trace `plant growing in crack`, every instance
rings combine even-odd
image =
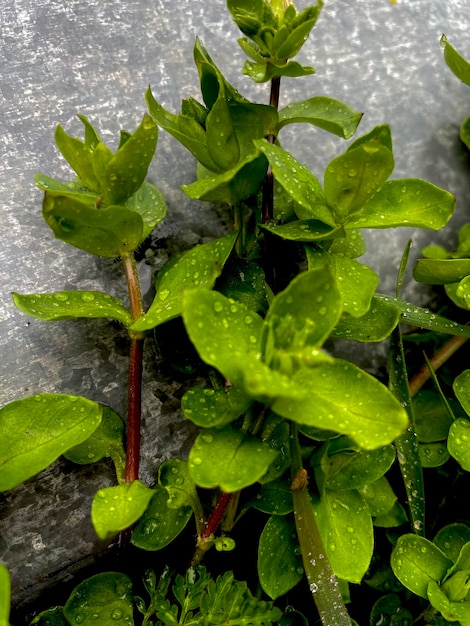
[[[394,164],[390,127],[381,124],[355,140],[327,165],[322,182],[281,145],[283,127],[306,122],[348,140],[354,135],[362,115],[334,98],[318,96],[278,109],[281,78],[304,76],[314,73],[294,60],[318,19],[323,3],[298,11],[292,3],[279,0],[227,0],[228,9],[244,36],[238,42],[249,58],[243,71],[256,82],[272,84],[269,105],[250,102],[231,86],[199,40],[193,48],[203,102],[188,98],[177,115],[165,110],[150,89],[145,93],[149,112],[133,134],[123,132],[115,155],[104,145],[94,127],[83,115],[84,141],[71,137],[59,126],[54,139],[78,179],[64,184],[39,174],[35,182],[44,192],[43,215],[58,239],[91,253],[121,260],[129,294],[128,306],[106,294],[86,290],[12,296],[22,311],[46,321],[84,317],[118,319],[130,332],[129,393],[125,451],[122,443],[124,422],[109,408],[76,396],[41,394],[9,404],[0,411],[0,488],[7,491],[42,470],[62,454],[75,463],[93,463],[109,455],[115,464],[118,485],[97,491],[90,514],[98,536],[107,541],[116,536],[145,551],[158,551],[175,540],[194,516],[197,538],[189,569],[172,580],[170,573],[145,572],[144,586],[148,601],[134,594],[132,581],[124,573],[101,573],[79,584],[65,604],[40,613],[31,623],[40,624],[159,624],[306,624],[305,616],[289,607],[287,594],[305,579],[317,611],[308,623],[319,619],[324,626],[345,626],[356,623],[347,610],[350,584],[359,584],[370,569],[374,553],[374,528],[398,529],[407,523],[412,533],[402,533],[394,552],[406,548],[413,558],[426,546],[422,463],[411,397],[419,384],[409,384],[400,323],[461,337],[470,337],[470,328],[400,299],[408,248],[404,255],[394,296],[376,293],[378,278],[374,271],[357,260],[366,249],[360,229],[410,227],[441,229],[453,214],[454,200],[450,193],[419,179],[389,180]],[[144,334],[179,318],[207,373],[208,386],[188,388],[182,399],[182,413],[201,428],[187,459],[169,459],[160,466],[157,485],[147,486],[139,480],[140,420],[142,357]],[[234,230],[223,236],[171,259],[156,276],[154,301],[144,311],[134,251],[167,213],[160,191],[144,181],[157,145],[158,126],[176,137],[197,159],[197,180],[182,187],[189,198],[231,205]],[[257,598],[229,572],[212,579],[200,563],[213,546],[220,552],[244,549],[231,536],[244,515],[263,519],[256,560],[260,591],[270,600]],[[375,343],[391,337],[389,387],[349,361],[333,357],[324,345],[335,338]],[[396,596],[384,595],[372,610],[376,625],[382,615],[409,617]],[[403,478],[408,511],[400,503],[387,474],[397,457]],[[419,595],[409,573],[401,575],[392,556],[392,566],[403,584]],[[465,405],[467,391],[457,397]],[[3,567],[0,580],[8,581]]]

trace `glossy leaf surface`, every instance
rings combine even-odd
[[[205,427],[222,426],[230,423],[244,413],[253,400],[241,390],[234,387],[229,387],[224,389],[198,388],[194,388],[187,391],[182,398],[182,409],[185,416],[199,426]]]
[[[350,363],[337,359],[331,363],[325,363],[320,367],[309,369],[300,369],[293,377],[293,381],[308,393],[304,398],[294,399],[276,399],[272,408],[279,414],[298,423],[321,428],[349,435],[364,449],[374,449],[389,444],[406,428],[408,421],[406,413],[401,406],[388,390],[374,378]]]
[[[444,34],[441,38],[441,45],[444,49],[444,57],[448,66],[451,70],[461,81],[470,86],[470,64],[448,41]]]
[[[394,574],[405,587],[422,598],[427,598],[427,592],[428,584],[432,581],[439,583],[444,577],[448,569],[452,566],[452,562],[446,558],[439,548],[423,537],[412,534],[407,534],[400,536],[393,550],[391,558],[391,564]]]
[[[447,558],[456,564],[463,546],[470,541],[470,528],[468,525],[461,523],[453,523],[447,525],[440,529],[434,538],[433,543],[440,548]]]
[[[279,121],[278,128],[280,129],[288,124],[297,123],[307,123],[312,124],[345,139],[349,139],[355,132],[363,114],[356,111],[342,102],[325,96],[318,96],[299,102],[295,102],[288,105],[279,111]]]
[[[401,314],[399,310],[392,305],[374,295],[371,300],[371,304],[369,310],[363,315],[357,318],[350,315],[343,316],[333,331],[331,336],[336,338],[347,339],[364,342],[378,342],[388,338],[399,322]]]
[[[192,510],[190,506],[184,506],[180,508],[170,508],[168,505],[169,496],[167,490],[162,485],[157,485],[154,490],[154,494],[145,512],[133,530],[131,540],[132,544],[139,548],[150,551],[160,550],[176,538],[185,527],[192,515]]]
[[[155,492],[140,482],[136,480],[116,486],[102,488],[94,496],[91,514],[94,527],[99,539],[109,539],[133,524],[142,516]]]
[[[442,259],[437,259],[419,259],[413,272],[413,277],[418,281],[427,284],[443,284],[454,283],[459,281],[470,275],[470,258]]]
[[[263,476],[278,452],[265,445],[258,439],[247,435],[241,431],[228,427],[205,429],[198,435],[189,455],[188,464],[190,475],[197,485],[206,488],[213,488],[218,487],[225,492],[234,492],[253,484]]]
[[[88,578],[76,587],[70,596],[64,608],[64,614],[70,624],[80,624],[84,626],[90,626],[98,623],[103,626],[114,626],[117,622],[130,626],[134,625],[133,611],[132,580],[122,573],[112,572],[106,572]]]
[[[189,475],[187,462],[177,458],[164,461],[159,468],[159,484],[164,487],[168,493],[168,500],[167,504],[170,509],[179,509],[185,506],[190,506],[194,509],[194,503],[197,499],[196,485]]]
[[[13,293],[13,300],[16,307],[25,313],[39,319],[47,321],[54,321],[81,318],[109,318],[117,320],[127,326],[131,325],[131,317],[130,313],[119,300],[105,293],[93,291],[61,291],[48,294],[21,294]]]
[[[102,407],[97,403],[78,396],[53,394],[40,394],[9,403],[0,409],[0,491],[9,490],[43,470],[70,448],[86,440],[100,424],[102,415]]]
[[[450,427],[448,436],[447,445],[448,450],[451,456],[456,459],[463,469],[470,472],[470,420],[466,418],[457,418]]]
[[[268,521],[261,534],[258,551],[258,574],[261,586],[267,595],[273,599],[285,594],[296,585],[304,577],[304,573],[294,521],[282,516],[273,515]]]
[[[222,270],[231,252],[237,237],[237,231],[221,238],[216,239],[206,244],[199,245],[169,261],[158,274],[156,284],[156,295],[148,311],[131,326],[132,330],[141,331],[148,330],[180,315],[182,311],[182,304],[183,290],[197,287],[211,289]]]

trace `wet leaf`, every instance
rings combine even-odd
[[[470,64],[448,41],[446,36],[442,35],[440,43],[444,50],[444,57],[448,66],[451,70],[461,81],[470,86]]]
[[[221,170],[228,170],[234,167],[240,159],[240,147],[234,131],[229,106],[223,89],[223,85],[220,85],[219,94],[217,100],[212,107],[206,119],[206,137],[209,153],[214,161]]]
[[[371,612],[370,622],[370,626],[412,626],[413,622],[413,616],[402,603],[402,602],[399,596],[394,594],[388,594],[381,597],[374,605]]]
[[[62,606],[55,606],[44,611],[37,615],[31,622],[31,626],[35,625],[40,626],[70,626],[70,622],[65,618]]]
[[[194,505],[198,498],[196,490],[196,486],[189,474],[187,462],[177,458],[164,461],[159,468],[159,483],[168,491],[168,508],[173,509],[178,509],[185,506],[190,506],[194,509]]]
[[[298,214],[299,219],[320,221],[334,228],[336,224],[332,214],[326,203],[321,185],[312,173],[289,153],[278,146],[271,144],[264,139],[254,142],[258,149],[264,153],[268,160],[276,180],[302,209],[302,213]]]
[[[345,139],[349,139],[355,132],[363,114],[356,111],[342,102],[325,96],[318,96],[299,102],[295,102],[288,105],[279,111],[279,121],[278,128],[280,129],[288,124],[297,123],[307,123],[312,124]]]
[[[265,313],[268,307],[268,290],[266,285],[264,272],[258,264],[252,261],[248,261],[234,255],[229,260],[224,266],[223,274],[217,279],[217,291],[229,298],[242,303],[251,310],[261,314]]]
[[[182,409],[185,416],[199,426],[205,427],[222,426],[228,424],[236,419],[245,412],[253,400],[237,387],[228,387],[223,389],[199,388],[194,388],[187,391],[182,398]]]
[[[84,116],[79,116],[85,127],[86,137],[84,142],[67,134],[61,125],[57,125],[54,138],[57,146],[64,157],[75,172],[84,186],[95,193],[99,194],[101,189],[101,183],[97,178],[94,171],[92,159],[92,154],[97,145],[100,143],[100,139],[95,130],[89,122]]]
[[[458,622],[462,626],[470,626],[470,600],[465,601],[453,602],[449,599],[444,591],[436,582],[432,580],[429,583],[427,596],[432,606],[440,612],[444,618],[453,622]]]
[[[449,460],[450,456],[445,442],[432,442],[434,443],[419,444],[419,454],[421,465],[426,468],[438,467],[445,464]]]
[[[280,77],[284,76],[289,77],[298,77],[307,76],[315,73],[315,70],[309,66],[302,66],[296,61],[290,61],[283,63],[278,62],[275,64],[265,62],[261,63],[253,63],[249,61],[246,61],[243,70],[243,74],[251,77],[255,82],[259,83],[266,82],[275,77]]]
[[[283,595],[299,583],[304,575],[303,566],[294,521],[283,516],[274,515],[269,519],[262,532],[260,537],[258,553],[258,574],[261,586],[265,592],[270,598],[275,599]]]
[[[261,490],[251,502],[252,507],[265,513],[273,515],[285,515],[293,511],[292,494],[290,490],[291,479],[279,481],[272,481],[264,484]]]
[[[455,379],[453,385],[453,389],[456,396],[466,413],[470,416],[470,370],[468,369],[460,373]]]
[[[140,244],[143,230],[143,222],[141,216],[136,212],[123,207],[111,206],[102,209],[98,209],[83,200],[66,196],[57,196],[46,192],[43,205],[43,217],[57,238],[78,248],[99,256],[113,258],[130,253]]]
[[[446,440],[452,420],[447,411],[440,397],[436,392],[428,390],[421,390],[413,399],[413,411],[415,418],[415,426],[419,441],[423,443],[429,443]]]
[[[94,463],[104,458],[109,457],[112,459],[115,466],[117,477],[120,482],[124,481],[125,467],[125,452],[123,446],[124,424],[121,418],[112,410],[109,407],[103,406],[103,411],[102,420],[100,424],[90,437],[80,444],[71,448],[64,453],[64,457],[73,462],[79,464],[87,464]]]
[[[335,454],[329,457],[330,465],[330,471],[326,485],[329,490],[340,490],[358,489],[376,481],[386,473],[395,459],[395,451],[392,444],[379,449],[365,452],[357,452],[353,453],[347,452]],[[343,455],[349,455],[348,464],[338,463]],[[334,471],[337,466],[339,471]]]
[[[379,279],[376,273],[366,266],[353,259],[344,256],[340,254],[333,254],[329,252],[318,251],[306,246],[307,261],[309,270],[327,266],[334,276],[341,299],[342,311],[354,317],[360,317],[366,314],[370,307],[372,298],[379,283]]]
[[[358,318],[348,315],[344,315],[331,333],[332,338],[333,337],[364,342],[378,342],[388,338],[399,322],[400,318],[400,311],[392,305],[374,295],[371,300],[371,304],[368,312]]]
[[[286,240],[302,242],[310,242],[334,239],[336,237],[341,237],[343,233],[342,229],[338,228],[332,228],[323,222],[316,220],[297,220],[285,224],[277,225],[263,224],[262,228]]]
[[[70,624],[79,624],[83,626],[90,626],[98,623],[102,626],[115,626],[117,622],[130,626],[134,625],[133,614],[132,580],[122,573],[112,572],[107,572],[95,575],[79,584],[72,592],[64,608],[64,614]]]
[[[468,525],[461,523],[452,523],[441,528],[433,539],[433,543],[443,552],[445,556],[456,564],[463,546],[470,541],[470,528]]]
[[[49,294],[19,294],[12,292],[13,300],[16,307],[25,313],[40,320],[53,321],[73,319],[84,317],[89,318],[111,318],[119,321],[126,326],[130,325],[132,320],[130,313],[119,300],[105,293],[93,291],[62,291]]]
[[[452,562],[446,558],[439,548],[423,537],[412,534],[406,534],[399,537],[391,555],[391,564],[394,574],[405,587],[417,595],[426,599],[427,595],[428,584],[432,581],[439,583],[444,577],[448,569],[452,566]]]
[[[359,487],[358,490],[367,503],[372,517],[378,517],[389,513],[397,501],[397,497],[393,491],[387,479],[382,475],[376,480]]]
[[[136,525],[132,533],[131,543],[142,550],[155,551],[162,549],[172,541],[180,534],[187,524],[192,515],[192,510],[190,506],[184,506],[180,508],[169,508],[168,503],[169,496],[165,487],[158,484],[154,490],[154,494],[147,508],[141,518]]]
[[[223,237],[215,239],[206,244],[199,245],[169,261],[158,274],[155,287],[156,293],[154,300],[148,311],[131,326],[132,330],[141,331],[151,329],[182,314],[183,290],[197,287],[210,289],[214,286],[216,279],[220,274],[232,250],[238,235],[237,231]]]
[[[406,413],[399,403],[379,381],[350,363],[338,359],[311,369],[302,368],[294,374],[292,381],[308,392],[305,397],[294,399],[276,399],[273,404],[273,410],[280,415],[299,423],[317,427],[349,435],[364,449],[375,449],[390,443],[403,432],[408,422]]]
[[[470,471],[470,420],[465,418],[457,418],[452,424],[450,428],[447,443],[447,447],[450,454],[461,466],[466,471]]]
[[[137,213],[141,216],[143,224],[143,229],[141,237],[141,241],[145,240],[156,226],[165,218],[167,212],[167,208],[162,194],[158,188],[146,182],[145,181],[127,201],[125,207]]]
[[[116,535],[123,530],[133,525],[144,513],[155,491],[136,480],[131,482],[127,482],[117,486],[101,488],[95,495],[93,500],[91,514],[93,525],[97,534],[100,539],[108,539]]]
[[[40,472],[47,467],[67,450],[87,439],[101,423],[102,407],[97,403],[78,396],[53,394],[40,394],[9,403],[0,409],[0,492],[11,489]]]
[[[358,491],[354,490],[340,492],[327,490],[321,498],[313,498],[313,507],[320,532],[327,554],[335,575],[342,579],[352,582],[359,583],[369,567],[373,549],[373,529],[371,517],[367,504]]]
[[[209,488],[219,487],[224,492],[235,492],[258,481],[266,472],[269,466],[278,453],[254,437],[249,436],[239,430],[227,426],[220,428],[205,429],[198,435],[189,455],[188,466],[191,477],[200,487]]]
[[[348,218],[345,224],[345,228],[368,228],[415,227],[438,230],[444,227],[452,216],[454,211],[455,199],[450,193],[425,181],[411,178],[407,179],[387,181],[358,211]]]

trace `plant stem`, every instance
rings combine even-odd
[[[235,493],[228,493],[222,492],[219,496],[216,504],[210,516],[207,521],[204,529],[198,538],[197,546],[191,562],[192,567],[199,564],[203,558],[205,553],[213,544],[213,538],[231,501],[231,500]]]
[[[127,483],[137,479],[139,474],[140,450],[141,395],[143,360],[143,349],[144,337],[143,333],[130,333],[130,345],[128,379],[128,403],[126,462],[125,479]],[[133,255],[127,255],[122,258],[124,270],[128,287],[131,314],[134,321],[143,315],[143,305],[139,278],[136,263]]]
[[[301,456],[296,424],[291,424],[291,474],[292,478],[291,489],[293,501],[295,521],[302,557],[304,568],[313,598],[322,622],[323,626],[351,626],[351,620],[342,599],[337,580],[333,572],[324,547],[316,521],[311,499],[307,486],[307,472],[302,466]]]
[[[273,219],[273,208],[274,200],[273,196],[274,190],[274,180],[272,171],[269,165],[263,187],[262,214],[262,222],[263,224]],[[269,104],[277,110],[279,105],[280,85],[280,77],[274,77],[271,81],[270,97]],[[270,135],[266,138],[270,143],[274,144],[276,139],[276,135]]]

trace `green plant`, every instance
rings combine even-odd
[[[98,536],[106,541],[121,534],[121,541],[147,551],[158,551],[173,542],[193,517],[198,534],[190,569],[176,576],[170,593],[170,572],[146,572],[143,583],[150,601],[133,595],[138,583],[121,572],[105,572],[80,583],[65,604],[37,615],[34,624],[116,623],[169,624],[305,624],[314,606],[291,611],[285,595],[304,580],[318,612],[308,623],[319,619],[324,626],[344,626],[355,623],[348,613],[349,584],[359,585],[367,573],[369,585],[380,590],[384,579],[400,588],[374,541],[374,528],[399,534],[394,554],[405,547],[412,561],[431,548],[425,534],[423,465],[441,466],[447,433],[441,413],[434,432],[419,416],[442,401],[438,393],[411,402],[421,382],[408,381],[401,323],[428,329],[434,338],[440,333],[469,338],[470,328],[400,299],[408,248],[398,269],[396,295],[377,294],[378,276],[358,260],[365,248],[360,229],[411,226],[440,230],[452,216],[455,199],[447,192],[419,179],[388,180],[395,167],[390,127],[381,124],[355,140],[327,165],[322,182],[281,145],[283,127],[302,121],[349,140],[355,132],[362,115],[336,99],[319,96],[278,109],[281,77],[309,76],[314,70],[293,61],[319,17],[322,2],[298,12],[293,4],[279,0],[227,0],[228,8],[244,36],[238,42],[249,57],[243,72],[257,82],[271,82],[270,105],[249,102],[229,84],[199,40],[193,50],[204,102],[186,99],[178,116],[162,108],[150,89],[145,93],[149,112],[133,134],[123,132],[115,155],[104,145],[95,129],[83,115],[84,141],[69,136],[59,125],[55,140],[78,180],[64,184],[39,174],[35,182],[44,192],[43,216],[57,238],[93,254],[121,259],[129,293],[129,306],[104,293],[64,291],[51,294],[13,294],[15,304],[26,313],[46,321],[83,317],[115,319],[129,329],[129,408],[124,451],[122,419],[109,408],[76,396],[41,394],[9,404],[0,410],[0,487],[6,491],[39,472],[61,455],[76,463],[94,463],[107,456],[114,461],[118,485],[97,491],[90,514]],[[157,486],[150,487],[139,481],[140,407],[143,335],[180,317],[207,375],[207,386],[188,389],[182,399],[182,413],[201,428],[187,459],[169,459],[160,466]],[[157,275],[153,304],[145,312],[133,253],[167,212],[160,191],[144,181],[157,144],[158,126],[175,136],[197,159],[197,180],[182,187],[189,198],[229,204],[232,210],[234,231],[171,259]],[[222,552],[244,549],[232,537],[244,517],[262,520],[256,559],[259,588],[271,601],[257,600],[229,570],[215,580],[199,564],[211,547]],[[389,387],[347,360],[333,358],[324,345],[335,338],[374,343],[390,337]],[[440,571],[427,577],[451,590],[451,601],[460,602],[466,587],[464,560],[443,556]],[[396,595],[384,594],[372,608],[371,624],[410,624],[411,614]],[[465,470],[469,452],[459,429],[466,427],[445,401],[447,419],[452,421],[446,447]],[[397,460],[402,475],[408,511],[400,503],[388,473]],[[454,606],[445,609],[440,586],[430,590],[442,615],[456,615]],[[466,407],[466,372],[456,382],[457,399]],[[394,574],[408,587],[408,560],[401,570],[392,556]],[[422,596],[423,582],[410,590]],[[370,574],[380,560],[380,576]],[[439,364],[433,357],[430,371]]]

